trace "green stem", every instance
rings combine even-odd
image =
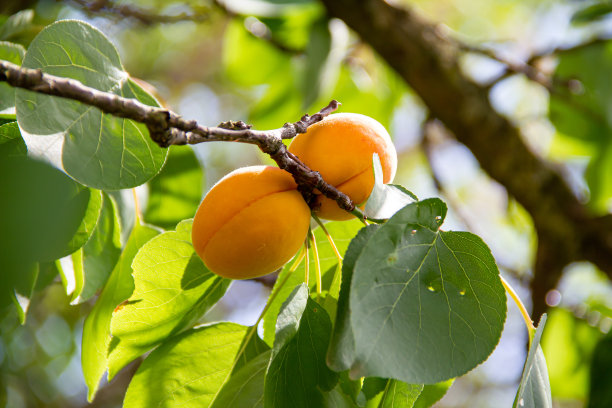
[[[311,229],[309,234],[313,247],[313,254],[315,265],[316,279],[316,283],[317,295],[321,296],[322,284],[321,271],[320,262],[319,258],[317,245],[315,235]]]
[[[337,258],[340,265],[343,259],[343,258],[339,252],[331,235],[326,228],[323,223],[316,215],[312,214],[313,219],[315,220],[323,231],[331,246]]]
[[[530,344],[536,329],[534,325],[526,308],[520,299],[518,295],[508,282],[500,275],[500,280],[506,291],[510,296],[518,307],[520,311],[526,325],[529,335],[529,342]]]

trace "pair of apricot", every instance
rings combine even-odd
[[[280,168],[265,166],[253,166],[239,169],[230,173],[220,180],[207,194],[197,210],[192,227],[192,241],[196,252],[211,271],[223,277],[235,279],[249,279],[270,273],[285,265],[298,250],[303,243],[308,232],[311,210],[303,199],[292,176]],[[295,137],[288,149],[310,168],[319,172],[324,180],[346,194],[356,203],[361,204],[367,200],[373,188],[372,154],[377,153],[381,160],[384,182],[389,182],[393,179],[397,166],[397,156],[389,135],[384,127],[376,120],[360,114],[342,113],[330,115],[316,124],[309,127],[307,132]],[[340,208],[336,202],[318,194],[313,212],[321,218],[333,220],[346,220],[353,216]]]

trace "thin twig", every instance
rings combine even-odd
[[[313,205],[315,189],[325,196],[337,202],[340,207],[350,212],[354,210],[355,206],[349,197],[323,180],[319,173],[310,169],[295,156],[290,154],[283,143],[283,139],[289,139],[307,131],[308,127],[322,120],[339,107],[340,103],[334,100],[314,115],[305,115],[297,122],[284,124],[281,128],[266,131],[254,130],[242,122],[225,122],[216,127],[208,127],[200,125],[194,120],[187,120],[170,110],[146,105],[134,99],[124,98],[109,92],[104,92],[84,85],[77,80],[49,75],[38,69],[23,68],[7,61],[0,60],[0,82],[4,81],[13,86],[44,94],[72,99],[97,108],[103,112],[118,117],[130,119],[146,125],[153,140],[162,147],[173,145],[195,144],[216,141],[232,141],[257,145],[263,152],[267,154],[283,169],[292,174],[300,191],[309,205]]]
[[[120,17],[129,18],[136,20],[142,24],[147,25],[152,25],[162,23],[173,23],[185,21],[201,22],[209,19],[209,9],[201,11],[189,13],[182,13],[175,15],[160,14],[137,6],[126,4],[118,4],[114,1],[110,0],[97,0],[93,1],[79,0],[71,0],[75,3],[79,5],[90,14],[94,14],[103,13],[115,15]]]

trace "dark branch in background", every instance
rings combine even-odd
[[[319,173],[308,168],[295,155],[289,153],[282,139],[290,139],[301,133],[305,133],[308,127],[318,122],[338,108],[339,103],[335,100],[313,116],[305,115],[296,123],[287,123],[281,128],[266,131],[254,130],[242,122],[225,122],[217,127],[205,127],[192,120],[187,120],[172,111],[162,108],[147,106],[134,99],[127,99],[114,94],[100,91],[86,86],[75,80],[48,75],[37,69],[22,68],[9,62],[0,60],[0,81],[4,81],[13,86],[44,94],[72,99],[97,108],[106,113],[140,122],[146,125],[153,140],[162,147],[217,141],[229,141],[253,144],[269,155],[281,168],[292,174],[300,191],[309,205],[313,205],[314,189],[319,190],[323,195],[336,201],[340,207],[350,212],[355,208],[350,198],[323,180]]]
[[[127,4],[118,4],[114,1],[110,0],[97,0],[93,1],[81,0],[71,0],[80,6],[86,11],[91,14],[107,13],[126,18],[134,19],[145,25],[150,25],[162,23],[174,23],[184,21],[202,22],[208,19],[210,10],[206,9],[191,13],[182,13],[175,15],[165,15],[139,7]]]
[[[584,204],[577,199],[557,171],[534,155],[523,142],[519,131],[508,119],[501,115],[491,106],[487,89],[476,84],[462,73],[459,62],[463,50],[453,41],[447,38],[436,26],[424,20],[410,9],[395,7],[382,0],[322,0],[330,15],[341,19],[374,48],[423,100],[435,118],[439,118],[458,140],[470,149],[488,174],[503,185],[508,191],[531,215],[538,235],[538,247],[532,283],[533,317],[536,321],[546,308],[545,294],[555,287],[565,266],[574,261],[585,260],[591,261],[612,277],[612,215],[593,217]]]

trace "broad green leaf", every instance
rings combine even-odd
[[[22,157],[27,156],[27,148],[18,128],[17,122],[10,122],[0,126],[0,158],[17,156]]]
[[[590,362],[590,382],[588,400],[588,408],[606,408],[612,406],[612,390],[609,385],[612,383],[612,372],[610,368],[612,365],[612,332],[600,339],[597,344]]]
[[[23,277],[32,275],[32,269],[37,262],[52,261],[65,255],[65,249],[76,232],[85,213],[88,197],[83,194],[88,192],[61,172],[47,164],[25,157],[3,157],[0,161],[0,174],[6,175],[0,179],[0,282],[2,282],[0,293],[0,304],[4,305],[9,304],[14,296],[14,290],[19,284],[18,293],[25,295],[21,300],[29,299],[30,288]],[[25,303],[21,309],[25,311]]]
[[[380,226],[378,225],[369,225],[368,227],[362,228],[352,240],[346,251],[342,267],[342,281],[335,322],[327,355],[327,362],[329,366],[336,371],[344,371],[350,369],[353,363],[354,355],[354,341],[353,332],[350,323],[350,312],[349,303],[350,289],[353,276],[353,272],[356,261],[370,239]]]
[[[20,323],[24,324],[26,320],[26,315],[30,304],[31,298],[35,288],[39,273],[39,265],[36,263],[32,263],[19,274],[18,280],[16,280],[12,294],[12,298],[13,302],[16,307]]]
[[[453,383],[455,379],[451,379],[440,383],[432,384],[425,384],[422,391],[418,398],[415,402],[413,408],[428,408],[432,406],[444,396]]]
[[[498,343],[506,315],[506,298],[495,262],[486,244],[475,235],[465,232],[446,232],[438,230],[446,214],[446,205],[438,199],[429,199],[406,206],[378,229],[365,246],[355,265],[349,298],[350,319],[354,337],[355,357],[350,371],[351,377],[376,376],[395,379],[414,384],[439,382],[468,372],[487,358]]]
[[[322,307],[309,298],[308,287],[304,283],[295,289],[284,304],[279,314],[277,324],[277,333],[270,363],[265,380],[264,393],[264,401],[266,408],[283,407],[306,407],[323,406],[324,397],[323,392],[331,390],[337,382],[338,376],[328,368],[325,362],[325,354],[331,332],[331,321]]]
[[[192,220],[186,220],[177,225],[176,231],[167,232],[152,239],[141,247],[134,259],[132,265],[135,289],[126,304],[114,312],[111,321],[111,332],[113,336],[108,360],[109,378],[113,377],[122,368],[135,358],[141,355],[169,337],[189,327],[223,296],[230,282],[228,279],[223,279],[209,271],[194,251],[191,242],[191,232]]]
[[[541,319],[538,327],[532,339],[520,383],[518,391],[513,404],[513,408],[552,408],[552,400],[545,358],[540,345],[540,341],[546,321],[546,314],[544,314]]]
[[[8,262],[22,262],[52,261],[66,255],[67,248],[77,232],[86,212],[89,196],[89,191],[73,181],[63,173],[47,164],[24,157],[7,157],[0,160],[0,174],[11,175],[0,178],[0,246],[4,254],[0,258]]]
[[[305,262],[303,262],[291,276],[287,277],[292,262],[288,263],[278,277],[273,291],[279,290],[279,294],[275,298],[264,317],[264,339],[268,345],[272,345],[274,341],[276,322],[277,316],[283,303],[294,288],[299,284],[304,282],[305,274],[304,266]],[[323,290],[331,289],[334,284],[334,276],[336,272],[338,263],[336,256],[326,236],[321,228],[316,228],[315,235],[323,275]],[[333,222],[325,224],[326,228],[332,237],[340,254],[344,253],[350,242],[353,237],[362,226],[361,222],[356,219],[351,221]],[[310,276],[309,281],[311,287],[315,287],[316,283],[314,258],[311,257],[309,265]],[[283,286],[279,289],[279,286],[284,282]]]
[[[71,294],[71,304],[79,304],[91,298],[105,284],[121,253],[120,227],[117,215],[117,209],[113,201],[108,195],[104,193],[102,208],[95,229],[86,244],[72,255],[73,275],[69,276],[64,273],[67,284],[67,293]],[[99,193],[92,190],[92,195]]]
[[[25,49],[22,45],[1,41],[0,42],[0,60],[5,60],[21,66],[21,64],[25,53]],[[4,111],[15,106],[15,88],[5,83],[0,83],[0,111]],[[14,114],[14,109],[10,111]]]
[[[167,152],[152,141],[145,126],[136,122],[107,115],[95,108],[71,100],[34,93],[19,88],[16,92],[18,122],[22,130],[37,136],[62,135],[61,162],[66,172],[76,180],[90,187],[101,189],[114,189],[131,188],[142,184],[158,173],[164,162]],[[129,98],[134,98],[148,105],[158,106],[157,102],[132,81],[122,67],[116,49],[102,33],[91,25],[80,21],[64,20],[45,27],[32,42],[25,55],[23,66],[29,68],[39,68],[44,72],[57,76],[73,78],[88,86]],[[29,147],[45,141],[33,136],[25,139]]]
[[[228,407],[243,408],[263,408],[264,390],[264,381],[272,350],[268,350],[251,360],[239,370],[233,374],[225,384],[210,407],[215,408],[224,408]]]
[[[173,337],[162,344],[149,355],[141,365],[129,385],[124,402],[123,408],[154,407],[211,407],[214,397],[222,386],[229,374],[247,328],[233,323],[219,323],[195,328]]]
[[[168,230],[173,228],[176,224],[184,219],[193,217],[202,198],[203,180],[203,171],[192,149],[188,146],[172,146],[166,162],[161,172],[149,182],[149,197],[144,217],[145,221],[154,225],[158,225]]]
[[[377,153],[373,154],[373,168],[375,179],[375,183],[372,191],[366,203],[364,210],[366,217],[374,219],[388,219],[394,214],[402,208],[407,205],[417,201],[416,196],[402,187],[391,184],[383,185],[383,174],[382,167]]]
[[[31,27],[34,15],[34,11],[31,9],[27,9],[18,12],[8,18],[0,28],[0,40],[7,40],[12,38],[20,34]]]
[[[351,397],[342,392],[338,385],[335,388],[328,392],[323,393],[323,401],[321,406],[324,408],[358,408],[359,406],[356,402],[351,399]]]
[[[422,384],[409,384],[396,380],[388,380],[381,399],[378,405],[379,408],[412,408],[421,393],[423,386]]]
[[[122,302],[129,298],[134,289],[131,264],[138,250],[148,241],[159,234],[158,230],[149,226],[136,223],[130,234],[125,247],[103,290],[85,321],[83,329],[81,360],[84,377],[88,388],[88,401],[92,400],[97,390],[101,377],[107,369],[107,356],[111,338],[110,327],[113,310]]]

